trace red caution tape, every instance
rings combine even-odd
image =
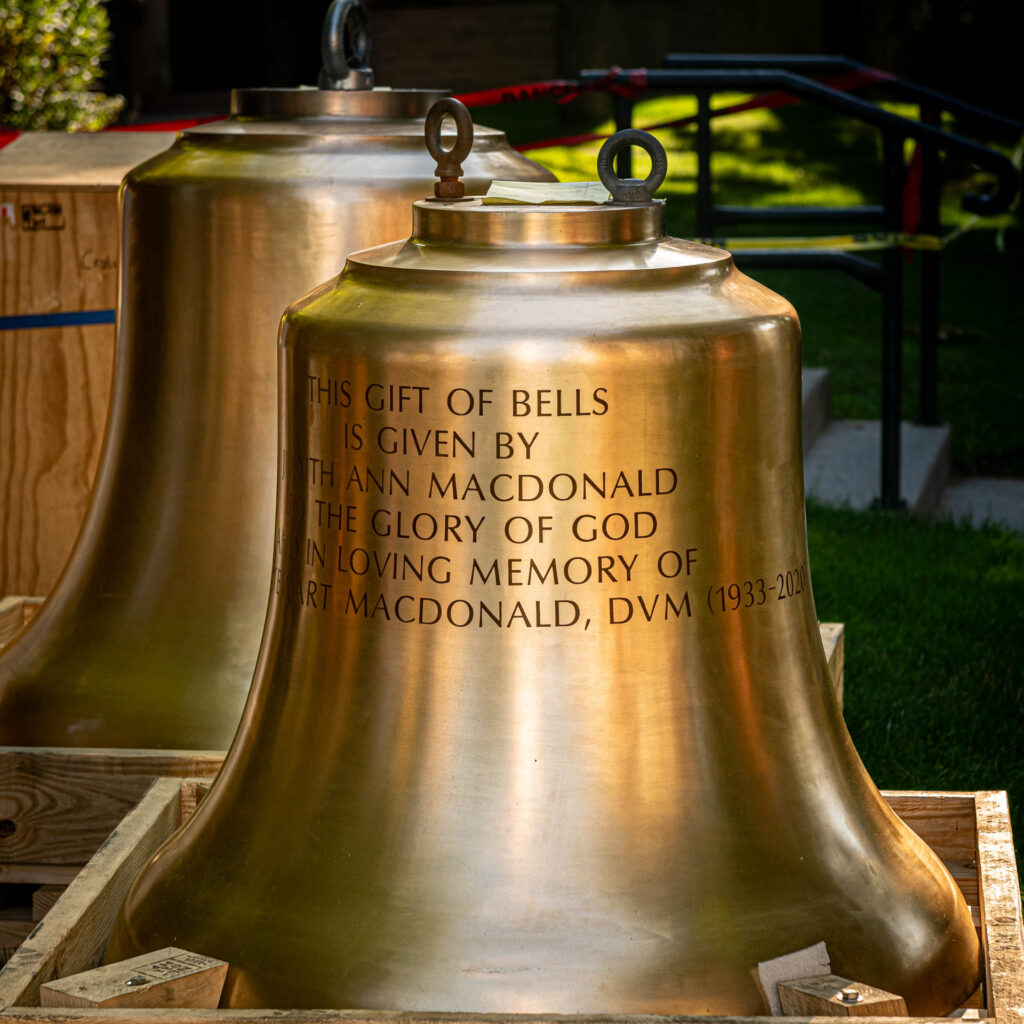
[[[583,86],[576,80],[556,79],[527,83],[465,93],[454,94],[456,98],[468,107],[488,106],[514,102],[551,98],[557,99],[561,105],[593,91],[605,91],[614,95],[623,95],[634,98],[646,88],[646,69],[641,69],[624,72],[618,66],[612,66],[603,78]],[[627,80],[623,82],[620,77],[627,73]]]
[[[458,94],[454,97],[468,107],[487,106],[530,100],[548,98],[557,98],[570,96],[578,91],[579,83],[573,80],[555,79]]]
[[[783,91],[777,91],[756,96],[744,102],[712,110],[710,116],[715,117],[757,109],[773,109],[798,103],[803,101]],[[892,80],[895,76],[877,69],[866,69],[824,79],[823,83],[838,91],[846,91],[879,81]],[[603,140],[613,133],[599,133],[566,136],[516,145],[515,149],[521,152],[548,147],[573,145]],[[647,125],[643,129],[648,131],[689,126],[698,120],[695,114],[686,117]]]

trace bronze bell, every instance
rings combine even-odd
[[[0,744],[225,749],[234,734],[255,667],[271,578],[277,439],[276,353],[272,344],[284,305],[338,271],[347,252],[391,239],[407,230],[410,203],[428,187],[434,164],[422,149],[423,120],[438,91],[372,89],[365,19],[357,0],[336,0],[326,15],[322,88],[236,90],[229,119],[186,131],[169,150],[131,171],[124,184],[121,310],[111,411],[90,507],[65,571],[35,621],[0,658]],[[553,180],[548,172],[512,151],[502,133],[482,128],[477,149],[466,167],[472,190],[483,192],[493,177]]]
[[[107,956],[114,960],[173,942],[231,962],[224,1005],[488,1012],[764,1013],[756,964],[824,940],[836,973],[903,995],[912,1014],[945,1014],[978,986],[980,948],[967,906],[939,860],[889,809],[857,758],[831,689],[811,595],[801,473],[799,321],[788,302],[736,271],[728,252],[665,236],[663,203],[653,199],[665,156],[650,136],[623,132],[601,150],[599,175],[616,198],[604,205],[500,205],[434,198],[414,204],[412,238],[351,255],[342,274],[287,309],[280,337],[281,443],[275,582],[254,685],[237,739],[206,802],[142,873],[123,909]],[[653,152],[655,169],[645,183],[616,181],[610,163],[621,146],[636,143]]]

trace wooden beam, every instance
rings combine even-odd
[[[180,822],[180,781],[176,779],[158,779],[69,887],[66,899],[60,901],[10,958],[0,978],[0,1006],[37,1004],[40,984],[56,978],[98,966],[119,908],[132,883],[142,868]]]
[[[0,747],[0,820],[9,822],[7,833],[0,841],[0,865],[84,865],[128,812],[138,802],[156,777],[213,777],[223,761],[222,752]],[[56,883],[69,882],[69,877],[24,877],[17,880]]]

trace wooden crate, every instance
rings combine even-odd
[[[212,777],[219,769],[224,752],[182,751],[61,749],[0,747],[0,927],[0,952],[12,951],[29,935],[58,894],[54,887],[67,887],[158,777]]]
[[[0,598],[0,650],[32,619],[45,599],[41,597],[15,596]]]
[[[69,1024],[72,1020],[98,1024],[379,1024],[394,1024],[396,1014],[385,1011],[306,1010],[78,1010],[39,1008],[38,989],[44,982],[91,968],[100,962],[116,913],[134,877],[162,842],[193,812],[207,781],[159,778],[127,816],[0,973],[0,1024]],[[999,1024],[1018,1024],[1024,1017],[1024,946],[1019,889],[1005,793],[892,792],[884,794],[895,811],[952,867],[976,917],[987,960],[982,1002],[985,1014]],[[537,1024],[554,1016],[401,1013],[401,1024]],[[571,1017],[574,1024],[643,1024],[714,1020],[722,1024],[732,1018],[593,1016]],[[905,1024],[945,1021],[949,1018],[904,1018]],[[880,1022],[889,1018],[862,1018]]]
[[[174,132],[80,133],[25,133],[0,152],[0,424],[0,593],[47,594],[65,563],[83,518],[99,454],[109,401],[114,343],[113,313],[117,297],[119,233],[118,186],[127,170],[173,143]]]

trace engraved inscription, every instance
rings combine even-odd
[[[443,389],[391,379],[356,380],[313,371],[299,387],[311,414],[322,418],[314,435],[323,451],[282,452],[281,477],[290,498],[290,536],[278,536],[274,589],[287,602],[306,611],[394,624],[459,629],[564,629],[585,632],[601,629],[634,629],[759,608],[802,593],[807,586],[805,566],[785,566],[742,580],[714,581],[700,575],[712,570],[695,539],[683,544],[672,525],[684,470],[671,459],[638,451],[632,466],[558,465],[583,431],[627,431],[636,410],[618,407],[613,386],[491,388],[464,382]]]

